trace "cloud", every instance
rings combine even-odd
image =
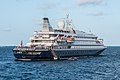
[[[6,32],[11,32],[11,29],[7,28],[2,30]]]
[[[106,15],[102,12],[99,12],[95,13],[91,13],[87,15],[94,16],[102,16]]]
[[[46,6],[42,6],[38,9],[44,10],[48,10],[52,9],[57,5],[53,4],[43,4]]]
[[[12,30],[8,28],[3,28],[5,29],[0,29],[0,31],[5,32],[11,32]]]
[[[103,3],[103,0],[76,0],[77,4],[80,5],[89,5],[87,4],[97,5]]]

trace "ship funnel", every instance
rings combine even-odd
[[[41,31],[45,32],[49,32],[50,30],[50,32],[54,30],[53,29],[50,24],[49,21],[49,19],[47,18],[43,18],[43,30]]]

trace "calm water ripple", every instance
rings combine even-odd
[[[120,47],[119,47],[113,46],[115,47],[108,47],[100,56],[94,57],[80,57],[78,60],[74,61],[65,60],[53,61],[38,61],[26,62],[17,61],[13,60],[15,59],[13,55],[12,50],[15,47],[0,47],[0,80],[120,80]]]

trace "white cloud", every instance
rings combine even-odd
[[[106,15],[102,12],[98,12],[96,13],[91,13],[88,15],[93,16],[102,16]]]
[[[77,4],[79,5],[83,5],[92,4],[97,5],[102,3],[104,1],[102,0],[76,0]]]
[[[5,32],[9,32],[13,31],[9,28],[3,28],[1,29],[0,30],[0,31]]]

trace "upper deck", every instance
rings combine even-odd
[[[84,31],[75,30],[73,24],[72,25],[72,20],[69,20],[68,18],[64,20],[59,21],[57,27],[58,25],[58,29],[55,29],[51,26],[48,18],[43,18],[43,27],[42,25],[43,29],[40,31],[34,31],[34,35],[31,37],[30,38],[30,42],[29,44],[28,42],[29,46],[34,45],[38,46],[40,45],[44,45],[48,46],[48,45],[50,46],[55,43],[55,44],[60,45],[67,45],[65,46],[72,44],[70,45],[74,44],[73,45],[79,44],[77,45],[103,45],[103,42],[97,39],[99,38],[93,34],[84,32]]]

